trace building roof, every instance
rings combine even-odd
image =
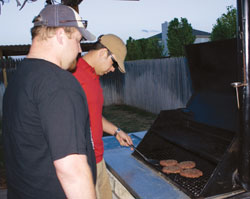
[[[193,35],[197,36],[198,35],[209,36],[212,34],[208,32],[207,32],[194,29],[193,30]]]
[[[193,35],[198,36],[198,35],[201,36],[201,35],[204,36],[209,36],[212,34],[208,32],[207,32],[194,29],[192,31]],[[162,39],[162,33],[161,33],[148,37],[148,39],[151,38],[155,38]]]
[[[149,37],[150,38],[155,38],[162,39],[162,33],[158,33],[160,34],[157,34],[153,36]]]
[[[0,46],[0,59],[3,56],[7,56],[5,57],[12,56],[18,56],[27,55],[30,48],[30,44],[26,44],[28,45],[6,45]],[[89,51],[92,48],[93,44],[94,43],[81,43],[81,47],[83,52]]]

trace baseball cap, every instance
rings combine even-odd
[[[68,6],[60,4],[55,4],[57,5],[48,5],[43,9],[41,11],[37,17],[35,19],[37,20],[33,20],[34,26],[40,26],[42,25],[50,27],[76,27],[80,32],[84,38],[85,39],[91,41],[95,40],[96,37],[85,28],[82,22],[83,21],[77,12],[72,8]]]
[[[113,34],[107,34],[99,37],[99,42],[108,49],[111,53],[115,55],[115,59],[117,62],[119,66],[118,67],[121,72],[123,73],[127,72],[125,70],[124,62],[127,52],[126,46],[122,40],[117,36]]]

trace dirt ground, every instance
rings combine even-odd
[[[115,124],[120,128],[126,132],[128,133],[148,130],[153,123],[156,118],[157,115],[153,114],[137,108],[125,105],[110,105],[112,106],[108,106],[104,107],[103,112],[104,117]],[[6,187],[6,177],[4,165],[3,160],[3,151],[1,133],[0,136],[0,189],[5,189]],[[108,134],[104,134],[105,137]]]

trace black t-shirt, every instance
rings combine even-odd
[[[38,59],[24,59],[18,67],[5,92],[3,102],[3,129],[4,151],[7,174],[8,194],[8,199],[30,199],[28,198],[37,199],[41,198],[56,199],[66,198],[55,171],[53,161],[64,157],[70,154],[86,154],[88,158],[88,162],[92,170],[95,182],[96,170],[96,166],[89,124],[89,117],[86,97],[80,85],[70,72],[63,70],[54,64],[44,60]]]

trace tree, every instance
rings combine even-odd
[[[130,36],[126,43],[127,49],[127,54],[126,58],[127,62],[129,60],[148,59],[162,58],[162,53],[163,49],[161,45],[158,43],[158,39],[156,38],[143,39],[135,40],[131,37]]]
[[[227,9],[227,13],[222,15],[221,17],[217,19],[217,23],[213,26],[212,32],[210,37],[211,39],[211,41],[222,40],[226,39],[235,38],[236,36],[236,19],[237,13],[236,8],[233,8],[233,6],[228,6]]]
[[[145,47],[146,51],[145,52],[145,59],[150,59],[161,58],[163,53],[163,46],[160,44],[159,43],[157,38],[150,38],[145,41],[147,41]]]
[[[127,45],[126,43],[127,49],[127,53],[126,60],[136,60],[141,58],[142,56],[142,50],[138,43],[138,42],[131,37],[130,36],[128,40],[127,41]]]
[[[168,48],[170,57],[171,56],[174,57],[184,56],[185,54],[184,46],[190,44],[191,44],[195,41],[195,37],[192,33],[192,28],[191,24],[189,24],[186,18],[181,18],[181,19],[180,23],[179,20],[176,18],[174,18],[169,24],[167,36],[168,36],[167,43]]]

